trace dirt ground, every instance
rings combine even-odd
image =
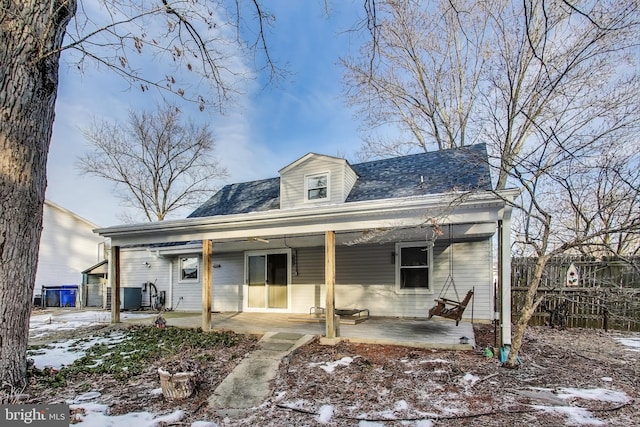
[[[31,403],[56,403],[69,401],[88,391],[99,391],[101,395],[97,402],[110,404],[109,414],[114,415],[137,411],[148,411],[161,414],[183,409],[187,417],[176,425],[188,425],[197,420],[213,421],[220,426],[308,426],[325,424],[335,426],[436,426],[445,425],[468,426],[494,426],[517,425],[540,426],[584,425],[636,426],[640,417],[638,402],[640,353],[622,345],[616,339],[630,334],[580,329],[557,330],[546,327],[530,327],[520,356],[522,363],[519,369],[512,370],[501,367],[497,357],[487,357],[484,350],[494,345],[493,325],[475,325],[477,348],[472,351],[447,351],[388,346],[341,343],[335,346],[321,346],[317,340],[297,350],[282,361],[273,385],[273,396],[240,419],[227,419],[207,408],[207,397],[244,356],[255,349],[256,337],[243,337],[236,346],[208,350],[186,349],[170,360],[157,360],[140,375],[124,384],[106,376],[71,379],[66,387],[53,389],[33,386],[25,391]],[[186,400],[169,400],[150,390],[160,388],[157,367],[172,368],[188,367],[199,373],[196,394]],[[606,401],[584,397],[562,397],[568,388],[624,393],[627,398]],[[534,405],[557,408],[553,411],[537,409]]]

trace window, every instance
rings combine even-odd
[[[306,177],[305,186],[305,197],[307,201],[321,200],[329,198],[329,175],[330,174],[326,173],[308,176]]]
[[[431,292],[430,287],[432,255],[432,245],[427,243],[401,243],[396,245],[396,291],[403,293],[410,293]]]
[[[180,281],[187,281],[198,280],[199,276],[199,257],[183,257],[180,261]]]

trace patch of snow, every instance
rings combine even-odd
[[[630,347],[626,350],[630,351],[633,351],[640,352],[640,337],[635,337],[631,338],[616,338],[616,340],[626,347]]]
[[[63,365],[67,366],[85,355],[85,350],[97,344],[104,344],[108,345],[117,343],[123,341],[127,336],[122,333],[115,333],[105,337],[95,337],[85,340],[72,339],[57,343],[41,349],[35,350],[35,354],[28,354],[28,358],[33,360],[35,367],[41,369],[48,366],[59,370]],[[98,361],[92,366],[96,366],[100,363]]]
[[[326,424],[330,423],[334,413],[334,409],[333,405],[322,405],[319,410],[319,414],[317,418],[315,419],[321,424]]]
[[[461,380],[462,382],[468,386],[473,386],[480,378],[472,374],[468,373],[466,374],[465,374]]]
[[[607,389],[587,389],[565,388],[561,388],[557,396],[562,399],[579,398],[589,400],[594,400],[618,403],[626,403],[630,401],[630,399],[625,392],[618,392]]]
[[[332,362],[309,363],[309,367],[319,367],[328,373],[333,373],[335,369],[339,366],[348,366],[353,362],[354,358],[346,356],[339,360]]]
[[[70,410],[81,411],[85,413],[77,412],[74,416],[74,421],[82,424],[82,427],[158,427],[162,425],[178,423],[185,415],[183,410],[177,410],[169,414],[160,416],[147,412],[134,412],[116,416],[110,416],[106,415],[108,405],[87,404],[83,403],[78,405],[70,405]]]
[[[292,402],[286,402],[282,404],[283,407],[296,410],[311,410],[312,407],[313,409],[313,404],[310,402],[304,399],[298,399]]]
[[[102,395],[101,393],[96,391],[91,391],[93,392],[88,392],[81,395],[75,397],[74,401],[78,402],[81,401],[91,400],[101,396]]]
[[[378,422],[371,421],[361,420],[358,425],[360,427],[383,427],[386,425],[385,424]]]
[[[601,380],[605,382],[611,382],[614,380],[610,377],[602,377]]]
[[[543,406],[537,405],[532,405],[533,408],[549,413],[557,413],[565,415],[568,417],[567,425],[571,425],[584,426],[589,425],[596,426],[607,425],[602,421],[594,418],[592,413],[584,408],[574,407]]]
[[[216,423],[212,422],[204,421],[196,421],[191,424],[191,427],[218,427]]]
[[[162,395],[163,393],[161,386],[160,388],[156,388],[149,391],[149,394],[154,395]]]
[[[32,315],[30,318],[30,338],[36,338],[43,337],[54,331],[63,330],[73,330],[79,328],[99,325],[111,322],[111,313],[106,311],[74,311],[76,310],[63,313]],[[152,318],[154,314],[144,313],[121,313],[121,319],[137,319]]]
[[[405,400],[401,400],[396,402],[395,401],[394,409],[395,411],[399,411],[408,410],[409,406],[407,402]]]

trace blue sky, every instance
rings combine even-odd
[[[347,31],[363,13],[361,2],[343,1],[328,2],[332,9],[328,18],[324,13],[324,0],[307,1],[274,0],[265,3],[276,16],[276,21],[268,36],[274,59],[287,67],[290,77],[275,86],[263,88],[257,80],[233,109],[221,116],[209,111],[201,113],[186,104],[184,111],[196,121],[210,121],[216,140],[216,155],[229,174],[226,183],[246,181],[277,176],[278,170],[309,152],[331,155],[343,154],[352,159],[360,147],[361,135],[353,111],[346,106],[343,97],[342,70],[338,63],[339,56],[358,50],[359,45]],[[130,88],[126,82],[107,70],[88,69],[81,73],[63,62],[60,73],[60,85],[56,109],[56,117],[49,156],[47,198],[102,227],[121,223],[116,214],[123,209],[114,195],[112,184],[98,178],[79,174],[75,166],[78,155],[88,149],[80,128],[86,128],[94,119],[123,120],[131,108],[152,107],[155,101],[154,95]],[[187,216],[188,211],[179,212],[178,217]]]

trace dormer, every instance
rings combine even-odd
[[[358,177],[356,173],[345,159],[317,154],[309,153],[280,170],[280,209],[288,208],[341,203],[345,201]]]

